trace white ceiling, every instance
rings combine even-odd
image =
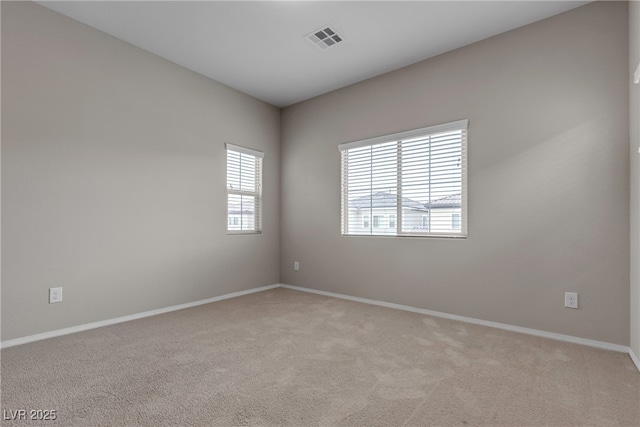
[[[284,1],[40,1],[44,6],[96,28],[159,56],[279,107],[287,106],[365,79],[379,75],[538,20],[584,5],[590,1]],[[303,36],[327,24],[336,29],[345,41],[321,51]]]

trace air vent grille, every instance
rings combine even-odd
[[[312,32],[304,37],[309,40],[315,45],[319,48],[323,50],[336,45],[342,42],[343,38],[339,35],[335,29],[327,25],[317,30]]]

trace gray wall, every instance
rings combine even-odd
[[[187,302],[279,282],[279,110],[268,105],[33,3],[2,3],[2,340],[10,339]],[[225,141],[264,150],[264,234],[249,236],[226,235]],[[63,303],[48,305],[48,287],[64,286]]]
[[[640,156],[638,152],[640,145],[640,85],[630,83],[630,118],[631,200],[631,308],[631,335],[630,344],[636,355],[640,358]],[[633,73],[640,62],[640,2],[632,0],[629,4],[629,15],[630,23],[629,32],[630,48],[629,52],[630,74],[630,81],[632,82]]]
[[[634,70],[640,56],[639,2],[629,2],[629,21],[624,2],[596,3],[285,109],[282,116],[272,107],[32,3],[2,3],[2,340],[10,339],[211,297],[280,281],[293,284],[628,345],[640,355],[640,203],[638,147],[638,85],[631,86],[631,127],[628,121],[628,57]],[[339,143],[459,119],[470,118],[469,239],[462,241],[340,236]],[[225,230],[224,141],[265,150],[264,234],[256,236],[227,236]],[[562,309],[562,293],[580,292],[580,310]],[[47,305],[47,289],[64,285],[64,303]],[[631,128],[631,189],[627,140]],[[629,311],[629,263],[631,267],[631,319]],[[293,260],[301,261],[301,271],[293,272]],[[627,22],[631,23],[628,52]]]
[[[595,3],[284,109],[282,122],[281,177],[281,282],[620,344],[629,345],[629,204],[628,19],[626,2]],[[337,144],[465,118],[469,119],[469,239],[458,241],[432,239],[340,236],[340,165]],[[564,291],[579,292],[580,310],[563,309]],[[300,272],[293,271],[293,260],[300,261]]]

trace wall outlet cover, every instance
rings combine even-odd
[[[50,288],[49,291],[49,302],[50,304],[55,303],[62,302],[62,287],[58,287],[54,288]]]
[[[565,301],[564,305],[566,308],[570,308],[577,309],[578,307],[578,294],[573,292],[565,292]]]

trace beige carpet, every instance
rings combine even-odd
[[[2,425],[91,426],[235,425],[468,426],[480,425],[531,426],[640,426],[640,375],[627,355],[525,335],[285,289],[276,289],[189,309],[2,350],[1,400],[4,418],[17,409],[56,410],[56,421],[3,421]]]

